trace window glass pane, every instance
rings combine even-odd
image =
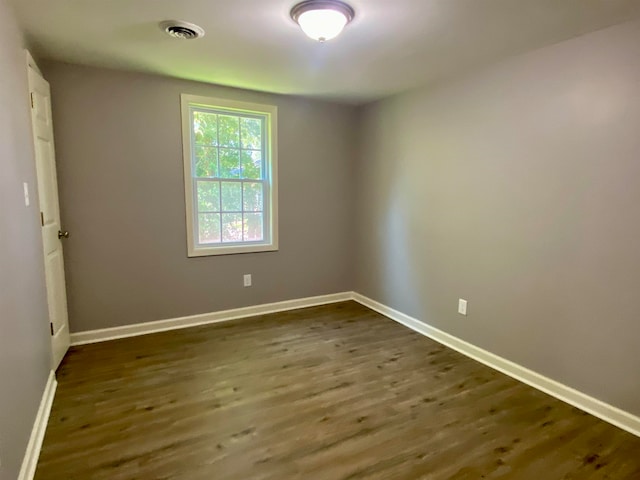
[[[220,162],[220,177],[225,178],[240,178],[240,159],[239,150],[224,148],[219,148]]]
[[[233,211],[238,212],[242,210],[242,186],[240,182],[222,182],[221,186],[222,198],[222,211]]]
[[[242,148],[261,150],[262,120],[251,118],[241,118],[240,122],[241,126],[241,132]]]
[[[220,214],[198,214],[198,228],[199,242],[200,244],[217,243],[221,241],[220,228]]]
[[[196,156],[196,177],[218,177],[217,147],[195,146]]]
[[[193,114],[193,124],[194,136],[196,144],[209,145],[217,145],[217,114],[194,111]]]
[[[246,251],[255,251],[252,245],[272,242],[271,235],[278,225],[271,225],[273,211],[273,221],[277,218],[276,205],[271,203],[277,194],[276,185],[271,183],[272,163],[269,147],[272,140],[270,124],[274,109],[270,106],[256,106],[255,110],[245,110],[247,105],[226,100],[218,102],[215,98],[194,97],[185,95],[183,101],[188,100],[188,109],[183,111],[187,117],[182,119],[191,126],[183,132],[183,141],[191,156],[184,158],[185,170],[191,172],[192,178],[188,178],[185,191],[190,210],[188,223],[193,224],[193,230],[188,232],[188,237],[195,237],[189,248],[189,255],[196,256],[241,251],[246,249],[234,247],[248,243]]]
[[[221,146],[240,148],[239,133],[239,116],[218,115],[219,127],[219,141]]]
[[[263,211],[263,189],[261,183],[247,183],[243,182],[243,211]]]
[[[245,213],[244,216],[244,226],[243,224],[244,241],[259,241],[263,240],[263,213]]]
[[[222,242],[238,242],[242,241],[242,214],[238,213],[239,214],[222,214]]]
[[[219,182],[203,181],[197,181],[197,189],[198,211],[203,212],[216,212],[220,211],[220,207],[219,188],[220,190]]]
[[[242,174],[243,178],[252,179],[262,179],[262,158],[261,151],[242,151]]]

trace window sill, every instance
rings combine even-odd
[[[274,251],[278,251],[278,247],[277,244],[252,244],[248,245],[239,245],[221,246],[207,247],[189,248],[188,257],[196,257],[209,256],[226,255],[267,252]]]

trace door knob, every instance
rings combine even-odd
[[[58,238],[60,239],[65,238],[69,238],[69,234],[70,235],[68,231],[59,231],[58,234]]]

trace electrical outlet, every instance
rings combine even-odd
[[[462,315],[467,315],[467,300],[461,299],[459,299],[458,306],[458,313]]]
[[[243,278],[244,283],[244,287],[248,287],[252,286],[252,275],[250,274],[245,274]]]

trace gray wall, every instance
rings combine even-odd
[[[640,415],[640,372],[638,304],[640,280],[640,55],[640,22],[618,26],[519,56],[438,89],[412,91],[367,107],[362,114],[361,151],[359,162],[357,291],[479,346],[631,412]],[[469,300],[468,317],[456,314],[458,297]]]
[[[353,165],[356,112],[354,107],[232,89],[162,77],[53,63],[44,66],[52,90],[62,221],[72,236],[64,246],[71,330],[75,332],[169,318],[349,290],[353,283],[352,247]],[[280,250],[276,252],[193,258],[187,258],[179,94],[184,93],[214,96],[278,105],[279,226]],[[253,287],[242,287],[242,274],[253,273]]]
[[[16,480],[50,368],[50,350],[42,249],[35,170],[28,101],[26,58],[23,53],[21,33],[16,29],[14,16],[4,0],[0,0],[0,397],[0,480]],[[28,182],[31,190],[31,206],[26,208],[23,196],[23,182]]]

